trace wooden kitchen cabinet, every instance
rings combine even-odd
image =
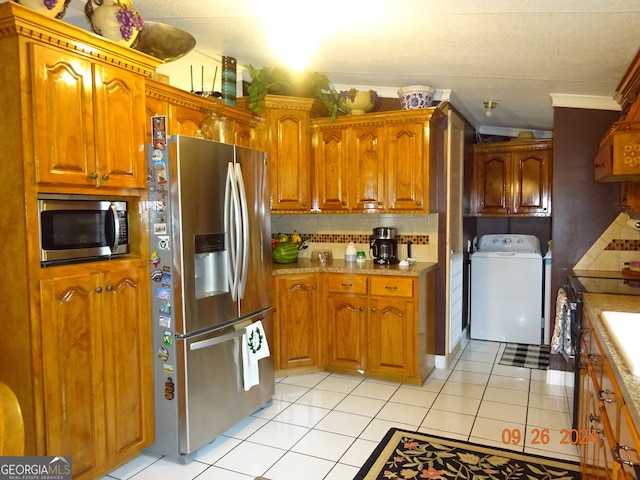
[[[275,349],[275,359],[276,369],[289,369],[301,367],[314,367],[320,365],[319,311],[318,307],[320,295],[319,280],[318,274],[293,274],[274,277],[274,295],[276,306],[276,312],[274,325]]]
[[[605,182],[640,181],[640,157],[639,153],[640,139],[640,120],[636,119],[635,121],[617,121],[610,127],[601,140],[599,150],[594,160],[594,177],[596,181]]]
[[[625,182],[621,182],[621,206],[623,211],[632,212],[636,212],[640,211],[640,182],[633,182],[627,181]]]
[[[152,375],[151,332],[149,305],[148,268],[140,266],[127,268],[113,266],[101,273],[93,266],[86,269],[89,273],[76,273],[48,278],[41,282],[41,317],[46,320],[42,327],[42,343],[44,374],[44,408],[47,413],[46,430],[46,442],[51,452],[68,452],[73,455],[73,478],[94,478],[132,458],[153,441],[153,397],[152,386],[148,379]]]
[[[329,210],[337,212],[341,211],[348,212],[350,208],[350,199],[349,195],[350,181],[348,165],[349,152],[348,151],[347,132],[341,128],[334,128],[321,131],[313,138],[314,166],[314,193],[315,202],[314,209],[325,211]]]
[[[551,216],[552,146],[552,141],[541,140],[539,141],[517,141],[474,145],[474,188],[472,206],[477,216]]]
[[[326,362],[329,367],[344,367],[358,370],[367,368],[367,351],[368,289],[368,276],[361,275],[329,274],[327,280],[327,286],[326,335],[327,355]]]
[[[272,212],[293,213],[309,213],[312,207],[311,190],[311,177],[312,173],[310,127],[310,119],[326,111],[319,101],[311,98],[303,98],[272,95],[266,96],[258,114],[266,120],[258,134],[258,148],[268,153],[270,158],[271,208]],[[242,97],[237,100],[238,107],[248,108],[249,97]]]
[[[442,144],[433,132],[441,131],[435,126],[445,118],[435,107],[418,111],[399,111],[360,115],[339,116],[331,125],[327,119],[312,119],[312,144],[314,152],[314,211],[325,212],[429,212],[431,207],[435,205],[435,188],[431,188],[430,175],[439,153],[438,149]]]
[[[29,46],[33,94],[34,146],[36,162],[36,181],[41,183],[118,188],[144,188],[146,184],[146,169],[139,169],[139,165],[144,159],[143,137],[144,133],[144,82],[140,75],[104,65],[97,64],[84,57],[32,42]]]
[[[418,301],[414,279],[409,278],[381,276],[375,277],[371,276],[370,320],[369,325],[369,354],[370,368],[373,372],[410,377],[415,376],[418,368],[417,360],[417,343],[418,320],[415,314],[417,310]]]
[[[639,460],[637,453],[639,451],[638,432],[630,417],[624,397],[613,372],[610,360],[595,333],[593,323],[585,309],[583,319],[583,337],[580,361],[581,366],[580,375],[579,410],[578,431],[580,435],[587,434],[587,441],[578,445],[580,456],[582,479],[638,479],[632,466],[623,464],[620,460],[628,460],[637,464]],[[624,446],[635,450],[626,451]]]
[[[245,110],[226,105],[221,100],[211,97],[205,97],[191,93],[152,79],[145,79],[146,93],[146,132],[145,139],[146,143],[150,143],[151,135],[151,116],[164,115],[167,119],[167,135],[181,134],[194,137],[199,129],[203,134],[207,133],[206,121],[213,111],[219,121],[224,117],[224,139],[221,138],[219,124],[216,124],[217,130],[212,133],[214,140],[251,148],[258,148],[256,133],[258,125],[265,122],[252,113]]]
[[[4,2],[0,4],[0,55],[3,59],[0,128],[0,153],[6,197],[0,216],[0,228],[11,232],[0,250],[0,261],[10,275],[11,293],[3,303],[3,325],[10,338],[0,352],[0,380],[10,386],[20,402],[25,428],[25,455],[72,455],[74,478],[96,479],[136,456],[153,441],[152,363],[149,302],[148,222],[145,207],[146,162],[144,154],[144,78],[163,62],[61,21],[48,18],[15,2]],[[38,196],[43,195],[76,195],[129,203],[130,253],[114,260],[41,267],[40,254]]]

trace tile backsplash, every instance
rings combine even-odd
[[[437,261],[437,214],[407,215],[373,214],[320,214],[298,215],[290,214],[272,215],[272,236],[276,237],[280,233],[290,234],[295,230],[305,240],[309,240],[309,248],[300,252],[300,258],[309,257],[314,250],[330,250],[335,258],[344,258],[344,253],[346,246],[349,242],[355,242],[358,251],[364,251],[370,260],[369,238],[374,227],[398,227],[398,242],[399,256],[402,260],[407,257],[406,242],[412,241],[412,257],[419,261]]]
[[[614,221],[606,230],[574,267],[574,269],[583,270],[618,271],[622,269],[624,263],[634,260],[640,260],[640,232],[629,225],[629,219],[628,215],[624,213],[620,213]]]

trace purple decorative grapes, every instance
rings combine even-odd
[[[43,2],[45,6],[48,10],[52,10],[57,5],[58,1],[59,0],[43,0]]]
[[[135,10],[124,7],[118,10],[116,17],[120,25],[120,31],[123,39],[130,40],[133,36],[134,32],[134,28],[139,31],[141,31],[144,23],[142,17],[139,16]]]

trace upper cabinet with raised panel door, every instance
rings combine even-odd
[[[108,188],[144,188],[146,181],[146,171],[138,167],[144,160],[144,150],[141,142],[144,131],[144,81],[140,75],[107,65],[96,64],[91,58],[33,42],[27,45],[30,55],[31,86],[33,93],[32,117],[34,122],[34,154],[36,161],[36,181],[40,183],[59,184]]]
[[[430,188],[430,171],[440,154],[436,123],[445,120],[444,114],[434,108],[417,110],[385,112],[372,114],[343,116],[330,123],[325,119],[312,119],[312,143],[314,155],[314,212],[390,212],[425,213],[434,208],[435,189]]]
[[[472,207],[478,216],[551,216],[552,145],[550,140],[518,141],[474,145],[474,167],[475,171]]]
[[[228,106],[218,99],[203,97],[151,79],[145,80],[146,88],[146,138],[149,143],[151,132],[151,126],[150,117],[158,115],[163,115],[167,117],[167,135],[179,134],[190,136],[195,136],[199,129],[208,138],[225,143],[234,144],[251,148],[257,148],[256,130],[259,123],[264,123],[263,119],[244,109]]]
[[[303,98],[272,95],[266,95],[259,113],[267,122],[259,133],[258,149],[268,152],[270,158],[271,202],[271,211],[294,213],[309,213],[311,209],[311,173],[310,119],[320,114],[324,108],[319,101],[311,98]],[[237,105],[247,108],[249,101],[249,96],[237,99]],[[326,109],[322,114],[326,115]]]
[[[58,190],[62,193],[94,193],[95,188],[117,190],[144,189],[146,180],[144,161],[144,76],[149,74],[162,62],[151,57],[114,44],[94,35],[54,19],[48,19],[13,2],[1,6],[3,71],[1,76],[3,87],[13,98],[3,98],[3,128],[3,135],[14,145],[2,146],[5,153],[17,147],[16,140],[21,139],[18,155],[23,158],[27,180],[38,185],[40,191]]]

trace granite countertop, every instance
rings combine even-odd
[[[610,311],[640,313],[640,296],[596,294],[584,293],[583,297],[585,306],[596,329],[596,334],[606,354],[611,360],[613,373],[621,389],[636,428],[640,428],[640,377],[634,376],[626,364],[624,358],[620,353],[601,317],[601,312]]]
[[[346,262],[341,259],[335,259],[331,262],[324,265],[317,261],[306,259],[298,259],[295,263],[287,264],[279,264],[273,263],[272,268],[273,275],[277,275],[320,272],[327,273],[363,274],[374,275],[419,276],[421,273],[433,270],[437,267],[437,262],[417,262],[406,267],[402,267],[397,264],[391,265],[378,265],[369,260],[362,264],[354,262]]]

